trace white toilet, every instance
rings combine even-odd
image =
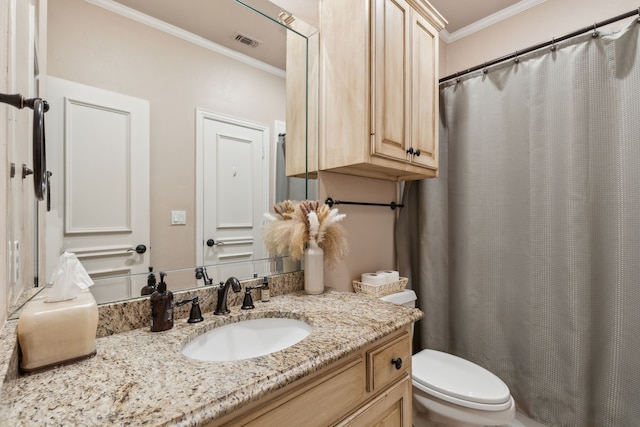
[[[491,372],[467,360],[439,351],[425,349],[412,356],[413,410],[413,423],[414,427],[439,426],[498,426],[507,424],[515,418],[515,403],[506,384]],[[380,297],[383,300],[415,308],[416,294],[412,289]]]

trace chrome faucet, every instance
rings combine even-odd
[[[214,310],[214,315],[225,315],[230,313],[230,311],[227,307],[227,298],[229,287],[231,287],[235,293],[241,292],[241,285],[239,281],[236,277],[229,277],[225,283],[220,282],[217,292],[217,304],[215,312]]]

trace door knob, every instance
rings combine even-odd
[[[147,247],[145,245],[141,244],[138,244],[135,249],[130,249],[127,251],[132,252],[134,251],[139,254],[143,254],[147,251]]]
[[[207,246],[211,247],[216,246],[220,246],[224,245],[224,242],[215,242],[214,239],[208,239],[206,242]]]

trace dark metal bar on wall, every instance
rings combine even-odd
[[[345,201],[335,200],[331,198],[327,198],[325,201],[325,204],[329,205],[330,209],[334,205],[344,204],[345,205],[351,205],[374,206],[378,206],[389,207],[393,210],[400,208],[404,206],[403,204],[398,204],[394,202],[388,203],[379,203],[361,202]]]
[[[439,79],[439,83],[441,84],[453,79],[458,79],[462,76],[487,67],[513,59],[516,59],[520,56],[543,48],[550,47],[555,51],[555,44],[589,32],[593,32],[593,37],[598,37],[597,28],[605,26],[627,18],[633,17],[635,15],[640,15],[640,7],[637,9],[594,24],[575,31],[558,38],[554,38],[550,41],[540,43],[493,60]],[[637,21],[640,23],[640,16]]]

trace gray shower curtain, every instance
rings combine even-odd
[[[440,177],[407,184],[396,236],[399,267],[418,295],[418,305],[426,315],[416,326],[416,348],[431,348],[446,351],[474,361],[500,376],[508,385],[521,411],[548,426],[640,426],[640,64],[637,22],[633,21],[623,31],[594,38],[589,34],[558,45],[555,51],[546,50],[461,79],[441,87]]]

